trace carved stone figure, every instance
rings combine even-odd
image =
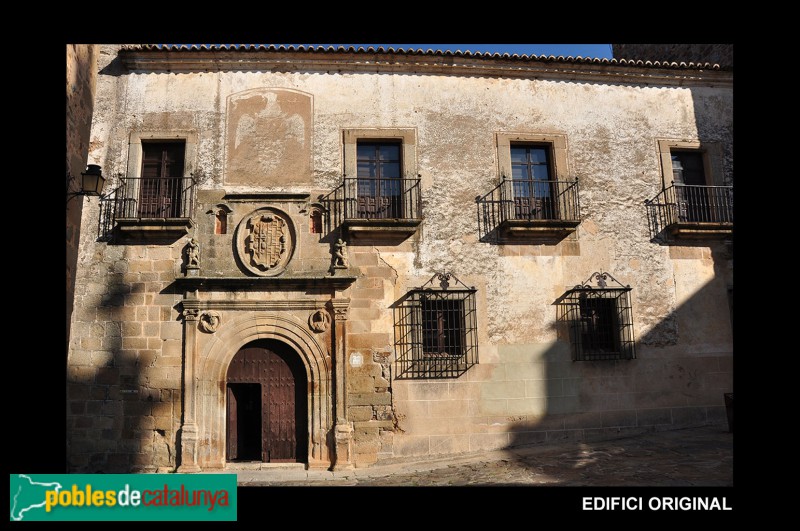
[[[199,244],[193,237],[187,245],[187,267],[199,267],[200,256],[199,255]]]
[[[345,243],[340,237],[335,244],[333,268],[348,268],[346,241]]]

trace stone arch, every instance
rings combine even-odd
[[[308,467],[329,467],[335,450],[328,445],[329,434],[333,428],[335,418],[331,393],[332,367],[328,348],[322,345],[306,325],[293,316],[276,312],[249,313],[231,318],[199,353],[196,378],[199,438],[198,445],[198,464],[204,468],[223,468],[225,464],[225,394],[227,369],[236,353],[245,345],[258,339],[275,339],[287,345],[299,356],[306,371],[308,395]]]

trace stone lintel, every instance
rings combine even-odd
[[[209,288],[260,288],[272,290],[280,289],[291,290],[314,289],[335,290],[344,290],[358,279],[354,276],[337,276],[297,275],[295,276],[261,277],[182,277],[176,278],[175,283],[182,288],[186,289]]]
[[[261,202],[308,202],[312,194],[305,192],[235,192],[231,191],[224,194],[223,199],[234,202],[248,202],[252,201]]]

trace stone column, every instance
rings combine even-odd
[[[347,394],[346,385],[346,323],[350,303],[349,299],[332,299],[330,303],[333,309],[334,317],[334,327],[332,336],[334,344],[334,383],[336,391],[335,402],[335,409],[336,421],[334,434],[335,438],[335,456],[334,471],[352,469],[353,465],[352,454],[352,437],[353,429],[346,416],[346,398]]]
[[[184,323],[184,337],[183,348],[184,372],[183,423],[181,427],[181,446],[180,465],[177,471],[181,473],[199,472],[201,470],[197,463],[197,451],[199,436],[199,432],[196,420],[196,347],[197,323],[199,311],[195,309],[187,309],[183,311]]]

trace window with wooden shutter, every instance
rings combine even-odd
[[[142,171],[139,194],[138,207],[138,216],[144,218],[174,218],[180,216],[185,154],[185,142],[146,143],[142,142]]]

